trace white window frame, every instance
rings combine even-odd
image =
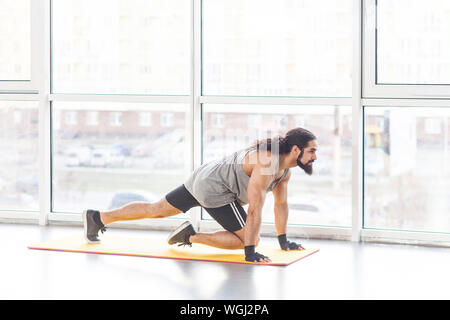
[[[369,81],[374,73],[374,42],[374,34],[370,34],[370,21],[368,12],[374,6],[375,0],[353,0],[354,15],[353,20],[353,86],[351,98],[254,97],[228,96],[203,96],[201,90],[202,83],[201,36],[202,0],[191,0],[191,22],[190,56],[191,60],[190,89],[189,95],[183,96],[106,95],[52,94],[50,90],[50,59],[51,55],[50,40],[50,0],[32,0],[32,63],[34,76],[31,87],[19,86],[8,88],[0,86],[0,100],[27,101],[39,101],[39,212],[13,211],[15,212],[0,211],[0,220],[11,222],[33,221],[41,225],[54,224],[82,224],[81,215],[55,212],[51,209],[51,104],[58,101],[160,103],[181,103],[189,105],[186,115],[186,144],[187,164],[186,177],[197,167],[202,164],[202,126],[205,120],[202,116],[202,104],[256,104],[261,106],[262,112],[272,112],[269,105],[290,105],[294,107],[298,105],[318,106],[323,105],[352,106],[351,126],[352,130],[352,225],[348,228],[337,227],[301,226],[288,225],[287,233],[292,236],[360,241],[378,241],[402,243],[427,244],[443,246],[450,246],[450,234],[438,233],[363,229],[363,106],[431,106],[450,107],[450,97],[441,97],[437,99],[429,99],[432,91],[423,92],[423,96],[417,97],[397,86],[391,87],[378,86]],[[114,223],[120,227],[169,230],[179,225],[180,219],[149,219]],[[192,222],[200,231],[217,230],[217,224],[213,221],[201,220],[201,210],[195,207],[190,213]],[[275,235],[274,225],[264,223],[261,227],[261,235]],[[409,99],[399,99],[401,95]]]
[[[376,83],[376,32],[377,28],[376,23],[376,0],[363,0],[363,25],[364,29],[363,44],[363,61],[364,65],[363,72],[363,98],[402,98],[425,99],[446,99],[450,98],[450,85],[422,85],[400,84],[380,84]]]

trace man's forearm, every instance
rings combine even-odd
[[[244,245],[247,246],[252,245],[256,245],[257,239],[258,239],[261,223],[262,205],[261,207],[257,206],[259,207],[249,207],[248,211],[247,216],[245,231],[245,238]]]
[[[277,235],[286,234],[286,229],[288,218],[288,214],[289,212],[287,203],[283,204],[277,205],[274,206],[275,226],[277,233]]]

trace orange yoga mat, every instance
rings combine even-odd
[[[273,261],[270,263],[264,263],[256,264],[245,261],[243,250],[225,250],[211,247],[199,244],[195,244],[191,247],[179,247],[175,245],[171,246],[164,239],[153,237],[141,237],[137,238],[109,235],[103,235],[99,244],[87,244],[82,235],[74,235],[65,238],[53,240],[41,244],[28,246],[29,249],[33,249],[59,251],[104,254],[147,257],[156,258],[164,258],[185,260],[222,262],[261,265],[284,266],[291,264],[319,251],[319,249],[312,249],[285,251],[279,249],[277,241],[272,244],[258,245],[257,251],[269,257]]]

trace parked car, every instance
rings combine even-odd
[[[90,166],[93,167],[104,167],[108,166],[109,162],[110,162],[109,155],[110,154],[109,150],[103,149],[97,149],[93,151]]]
[[[65,165],[70,167],[81,166],[90,166],[91,163],[92,153],[93,148],[90,146],[83,146],[79,147],[76,147],[68,149],[65,153]]]
[[[131,155],[131,148],[129,145],[123,144],[117,144],[112,147],[112,151],[116,154],[121,155],[125,157],[127,157]]]

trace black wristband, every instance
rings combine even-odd
[[[269,258],[255,251],[255,246],[253,245],[249,245],[251,246],[246,246],[244,247],[245,253],[245,260],[249,262],[262,262],[266,259],[268,259]]]
[[[246,257],[247,256],[249,256],[255,254],[255,246],[253,245],[249,245],[251,246],[245,246],[244,248]]]
[[[278,235],[278,240],[281,248],[284,248],[286,246],[287,242],[287,238],[286,234],[280,234],[282,235]]]
[[[294,242],[288,241],[287,238],[286,234],[281,234],[283,235],[279,235],[278,238],[279,243],[282,250],[294,250],[303,249],[301,245]]]

